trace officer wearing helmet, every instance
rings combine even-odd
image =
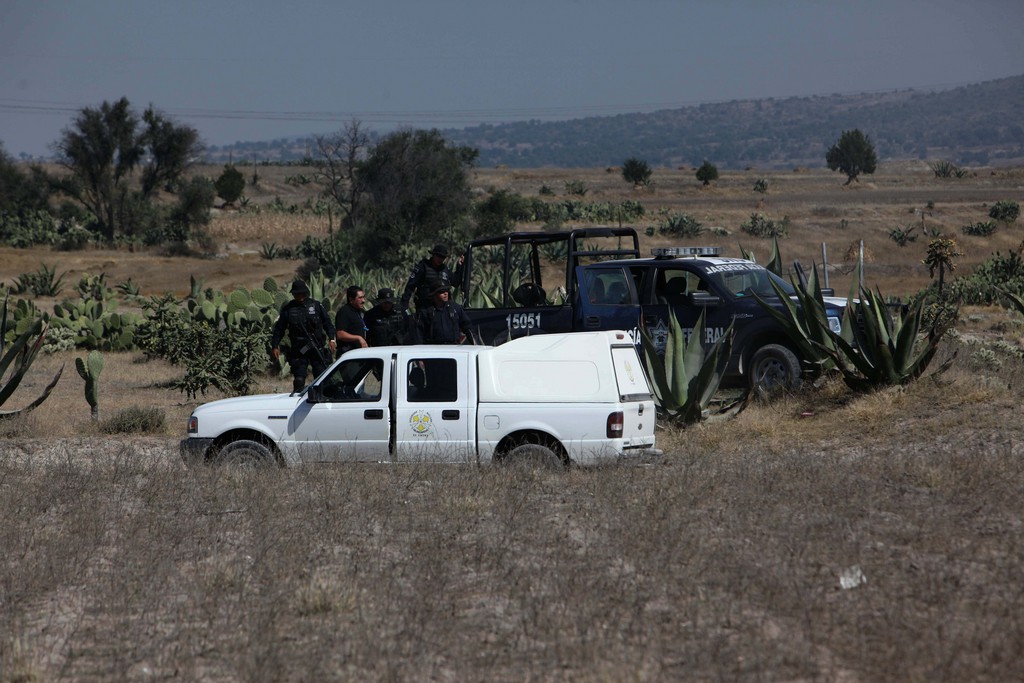
[[[441,285],[450,288],[460,282],[462,257],[459,258],[459,264],[454,274],[445,263],[450,253],[447,244],[435,244],[428,257],[423,259],[415,265],[406,284],[401,300],[401,308],[407,311],[411,300],[415,295],[417,310],[429,307],[433,303],[431,293]]]
[[[407,311],[396,306],[397,301],[391,288],[382,288],[378,290],[374,307],[365,314],[364,318],[368,333],[367,340],[370,346],[379,346],[402,345],[406,343],[410,332],[410,317]]]
[[[293,376],[293,392],[298,393],[304,388],[308,370],[311,366],[314,377],[318,376],[328,367],[331,357],[323,347],[328,346],[332,355],[336,345],[335,338],[336,331],[329,315],[320,302],[310,298],[310,291],[305,282],[300,279],[293,281],[290,291],[294,299],[284,305],[273,328],[271,343],[273,359],[280,360],[280,343],[285,333],[289,335],[290,345],[286,354]]]

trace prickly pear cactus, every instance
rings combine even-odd
[[[85,381],[85,397],[91,408],[92,419],[97,420],[99,415],[98,404],[98,379],[103,367],[103,358],[99,351],[92,350],[84,361],[81,357],[75,359],[76,370]]]

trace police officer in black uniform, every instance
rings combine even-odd
[[[432,249],[429,256],[423,259],[415,265],[406,284],[401,300],[401,308],[407,311],[411,300],[415,294],[417,310],[430,307],[432,303],[432,293],[438,286],[445,286],[450,287],[459,283],[461,274],[461,260],[454,273],[445,265],[449,254],[448,246],[444,244],[436,244]]]
[[[367,347],[367,329],[364,319],[363,307],[365,300],[364,290],[356,284],[347,288],[346,293],[346,303],[340,307],[335,317],[335,326],[338,345],[337,352],[338,357],[350,350]]]
[[[410,317],[407,311],[396,306],[397,301],[391,288],[381,288],[377,294],[374,307],[364,315],[364,319],[368,332],[367,340],[371,346],[402,345],[406,343],[410,332]]]
[[[321,303],[309,297],[310,290],[303,280],[295,280],[290,289],[293,299],[282,307],[279,317],[274,326],[271,340],[272,354],[275,360],[279,360],[280,354],[279,344],[285,333],[289,334],[290,346],[287,352],[287,359],[293,374],[293,392],[298,393],[304,388],[308,369],[311,365],[314,377],[319,375],[328,367],[331,357],[324,348],[327,343],[332,354],[335,348],[335,330],[329,315]]]
[[[417,310],[415,321],[414,336],[415,343],[428,344],[461,344],[468,336],[470,320],[460,305],[450,301],[450,287],[443,285],[436,287],[431,293],[433,304]]]

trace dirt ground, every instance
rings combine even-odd
[[[9,406],[25,405],[63,368],[63,376],[48,400],[25,418],[0,423],[0,683],[60,680],[319,681],[381,680],[596,681],[1024,681],[1024,527],[1020,515],[1024,476],[1024,318],[999,309],[969,307],[933,362],[951,369],[904,386],[856,396],[836,379],[750,406],[734,420],[658,430],[661,459],[560,472],[527,468],[346,466],[258,470],[185,466],[176,449],[193,406],[220,394],[190,400],[171,386],[182,370],[138,353],[106,353],[99,391],[101,420],[129,407],[155,408],[166,418],[163,427],[143,435],[103,434],[94,423],[73,363],[84,351],[40,356]],[[983,220],[986,202],[1022,198],[1022,175],[982,176],[962,186],[891,171],[849,190],[827,173],[772,177],[764,211],[791,216],[794,227],[782,249],[809,263],[826,240],[834,251],[857,236],[873,253],[868,280],[887,293],[923,287],[922,243],[900,250],[886,236],[894,221],[922,220],[913,210],[935,201],[934,221],[953,233],[961,222]],[[269,274],[286,281],[297,263],[259,259],[260,242],[291,244],[324,225],[316,221],[219,214],[212,225],[222,256],[208,259],[169,258],[150,253],[0,249],[0,280],[7,282],[44,262],[62,272],[70,289],[81,272],[104,272],[111,284],[131,277],[148,293],[187,291],[190,274],[216,288],[256,285]],[[735,225],[754,209],[753,173],[728,175],[711,190],[697,188],[690,171],[657,171],[649,219],[654,225],[660,205],[692,212],[711,225]],[[490,170],[477,172],[477,183],[532,192],[582,175],[595,201],[634,196],[614,173]],[[962,268],[1021,242],[1019,225],[969,244]],[[286,391],[290,380],[266,376],[256,391]],[[752,243],[734,232],[723,246]]]

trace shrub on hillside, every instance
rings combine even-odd
[[[756,237],[769,238],[785,238],[788,234],[788,229],[789,221],[787,217],[777,222],[763,214],[754,212],[751,216],[749,220],[740,225],[741,230]]]

